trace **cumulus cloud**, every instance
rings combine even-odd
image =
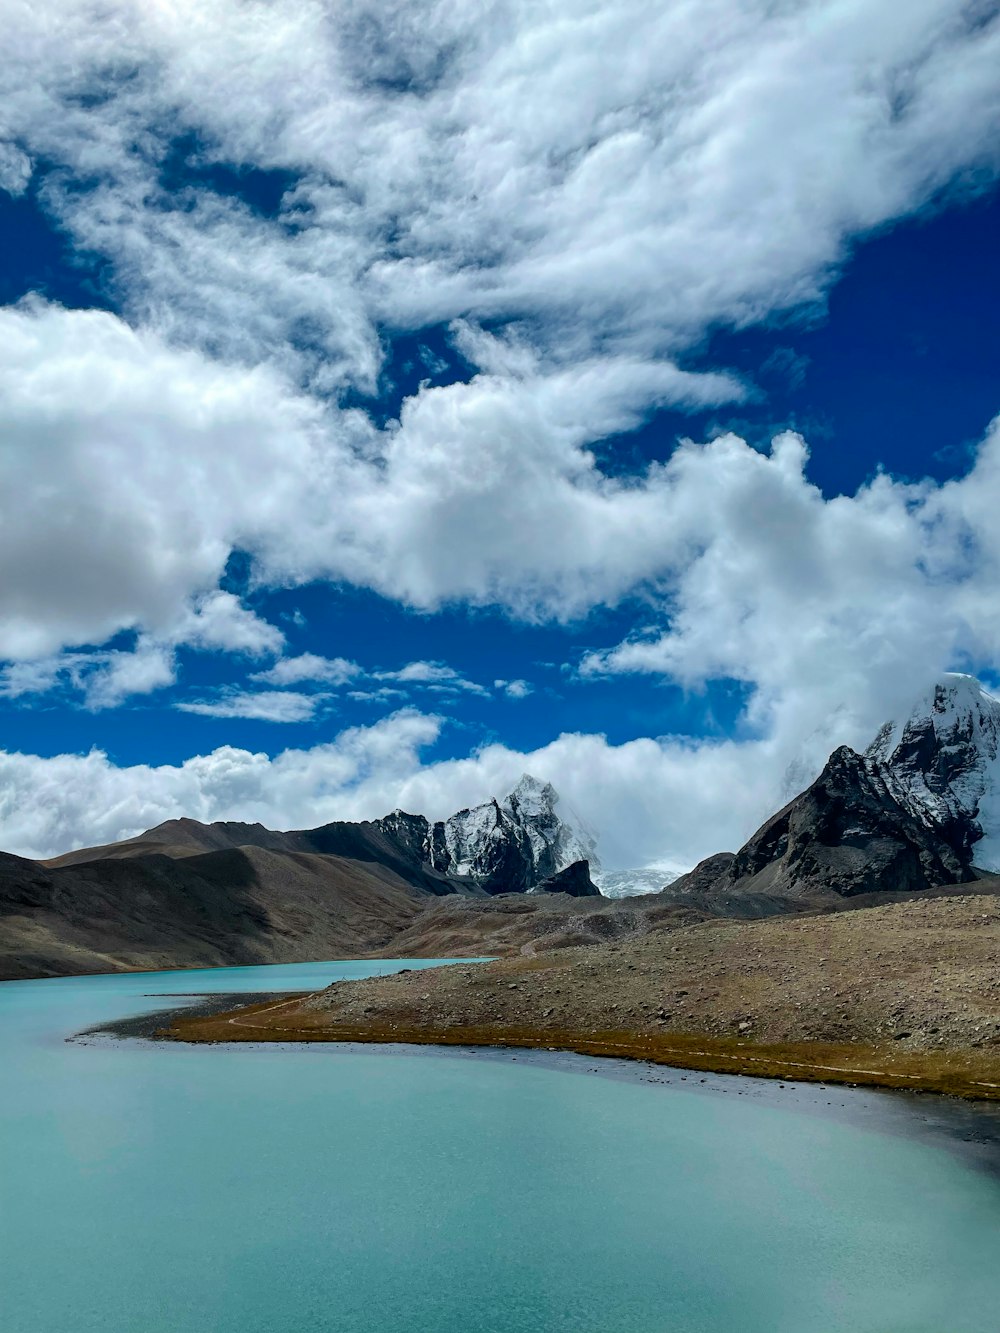
[[[780,435],[765,456],[731,435],[702,446],[684,445],[665,468],[673,500],[663,514],[672,535],[660,574],[669,605],[669,623],[584,660],[584,673],[658,673],[696,689],[708,679],[736,679],[752,689],[746,721],[755,732],[779,738],[790,748],[817,727],[864,734],[921,687],[929,674],[957,663],[986,668],[1000,657],[1000,609],[992,592],[1000,575],[1000,541],[990,512],[1000,493],[1000,423],[993,424],[968,475],[943,485],[899,483],[881,474],[854,495],[826,500],[806,476],[807,449],[798,435]]]
[[[371,727],[346,730],[331,743],[270,757],[226,746],[176,766],[118,767],[104,755],[41,757],[0,753],[0,845],[26,855],[55,855],[75,845],[118,839],[180,814],[203,819],[259,820],[272,827],[305,827],[340,818],[372,818],[400,805],[436,818],[510,789],[524,770],[551,781],[583,818],[602,833],[602,853],[610,865],[646,864],[669,845],[671,863],[682,864],[737,837],[739,830],[765,813],[761,796],[746,786],[743,766],[748,756],[732,743],[693,751],[682,743],[642,740],[615,747],[600,737],[566,735],[540,750],[524,754],[496,744],[468,759],[423,765],[420,752],[439,737],[442,719],[403,709]],[[709,830],[698,820],[710,796],[723,813]]]
[[[172,684],[176,678],[174,655],[168,647],[140,639],[134,651],[116,651],[93,655],[82,680],[75,683],[84,690],[84,706],[94,710],[116,707],[131,696],[148,694]]]
[[[494,688],[502,692],[508,697],[514,699],[524,699],[533,692],[533,688],[527,681],[520,679],[510,681],[503,679],[496,679],[494,683]]]
[[[15,699],[45,693],[63,687],[79,693],[83,706],[94,711],[117,707],[131,696],[149,694],[174,683],[176,676],[175,656],[171,646],[140,637],[132,650],[115,650],[64,654],[31,661],[11,663],[0,669],[0,697]]]
[[[854,237],[924,204],[956,180],[990,180],[1000,139],[995,86],[1000,20],[949,0],[921,0],[888,18],[876,0],[782,5],[711,0],[703,7],[589,4],[400,5],[355,0],[331,13],[307,0],[280,0],[255,24],[237,0],[157,6],[66,0],[57,28],[29,5],[10,16],[1,85],[6,141],[47,166],[37,197],[83,251],[103,257],[125,317],[36,305],[0,312],[0,425],[6,441],[0,483],[7,513],[0,558],[25,574],[0,592],[0,654],[22,661],[133,629],[165,642],[180,617],[197,616],[201,634],[246,652],[277,651],[279,634],[208,601],[235,546],[250,552],[258,581],[347,580],[426,610],[454,600],[499,605],[525,618],[578,616],[656,576],[665,513],[659,474],[622,478],[596,461],[594,444],[641,424],[656,405],[701,406],[737,400],[747,388],[725,373],[691,374],[675,364],[712,326],[748,324],[819,300]],[[337,409],[332,390],[376,390],[384,331],[451,322],[456,346],[478,371],[467,383],[419,390],[384,432],[360,412]],[[255,208],[240,193],[259,179],[280,181],[273,208]]]
[[[307,472],[324,451],[313,439],[317,410],[302,399],[287,398],[269,371],[241,371],[213,364],[199,354],[171,350],[154,335],[137,333],[111,314],[67,310],[37,302],[0,310],[0,498],[5,518],[0,535],[0,564],[19,573],[0,586],[0,655],[14,660],[40,657],[65,645],[102,642],[121,630],[141,628],[160,639],[172,638],[185,618],[190,635],[206,644],[258,651],[279,646],[281,634],[262,625],[216,587],[233,547],[294,514]]]
[[[244,606],[234,594],[220,590],[215,590],[185,609],[169,635],[172,642],[194,648],[258,656],[280,652],[285,644],[282,632]]]
[[[270,668],[252,675],[251,679],[260,683],[282,686],[311,682],[319,682],[331,685],[342,685],[363,673],[359,664],[341,657],[328,658],[312,653],[304,653],[293,657],[281,659]]]
[[[30,855],[54,854],[71,846],[114,840],[181,814],[207,821],[217,819],[260,820],[274,827],[308,827],[336,817],[336,809],[355,809],[349,793],[383,785],[388,788],[419,766],[418,751],[438,738],[440,719],[404,710],[369,727],[346,730],[334,742],[305,750],[288,750],[274,757],[225,746],[177,765],[118,767],[101,752],[41,759],[29,755],[0,752],[0,845]]]
[[[102,754],[48,758],[0,753],[0,846],[27,855],[55,855],[75,845],[94,844],[128,836],[168,818],[184,815],[202,819],[257,820],[276,828],[314,826],[331,820],[373,818],[399,807],[438,818],[510,790],[524,771],[551,782],[570,806],[598,833],[601,858],[609,869],[657,863],[678,873],[713,851],[737,847],[771,811],[787,777],[788,755],[773,739],[697,743],[678,738],[643,738],[615,746],[599,735],[566,734],[535,751],[522,752],[497,743],[458,760],[425,763],[422,752],[440,736],[443,719],[404,709],[371,726],[347,730],[330,743],[268,756],[226,746],[174,766],[118,767]],[[826,736],[807,749],[799,784],[809,781],[825,756]],[[851,720],[837,739],[864,741]]]
[[[750,326],[785,310],[815,310],[856,238],[962,188],[991,181],[998,169],[1000,22],[993,6],[926,0],[889,8],[875,0],[706,0],[703,5],[470,3],[276,0],[249,23],[243,0],[180,0],[172,5],[65,0],[56,26],[39,5],[5,15],[0,185],[33,195],[79,250],[100,260],[121,315],[30,302],[0,311],[0,565],[0,653],[8,696],[75,679],[94,708],[170,683],[177,644],[263,656],[282,652],[283,636],[218,587],[232,550],[248,553],[254,587],[323,579],[363,586],[422,610],[453,603],[499,606],[524,619],[570,619],[640,592],[650,628],[583,664],[590,673],[652,671],[695,688],[720,675],[748,686],[747,739],[722,747],[651,741],[629,749],[578,736],[528,758],[590,814],[576,786],[586,774],[630,863],[691,850],[704,831],[709,791],[731,809],[703,851],[769,807],[790,759],[866,733],[927,670],[996,660],[1000,442],[990,434],[967,478],[911,487],[880,476],[853,495],[826,500],[809,484],[803,442],[783,435],[765,456],[733,437],[682,447],[670,461],[625,477],[597,448],[664,405],[694,408],[737,401],[755,389],[727,373],[682,370],[710,328]],[[203,758],[180,770],[118,770],[96,757],[46,769],[25,756],[5,773],[44,801],[63,777],[93,818],[141,827],[133,785],[151,781],[173,813],[231,810],[219,772],[267,808],[253,781],[263,773],[300,809],[306,777],[348,773],[316,799],[397,803],[400,792],[463,804],[506,783],[526,758],[500,750],[420,773],[415,736],[434,726],[411,718],[304,759]],[[384,429],[356,405],[375,392],[392,335],[444,324],[470,371],[466,382],[419,389]],[[279,688],[191,702],[189,708],[312,711],[317,696]],[[461,689],[460,677],[402,681],[388,672],[370,693],[385,703],[394,688]],[[281,657],[258,684],[307,684],[301,659]],[[404,764],[363,759],[380,736],[399,736]],[[9,845],[34,846],[31,819],[18,812]],[[132,653],[100,648],[123,631],[136,635]],[[265,183],[275,196],[265,209],[248,200]],[[651,767],[640,790],[629,764]]]
[[[7,518],[0,536],[0,561],[20,574],[0,587],[0,655],[14,661],[42,657],[63,646],[102,642],[123,629],[142,630],[158,640],[255,653],[279,651],[283,636],[216,587],[234,547],[253,553],[257,581],[295,582],[320,577],[347,579],[425,608],[458,596],[563,612],[623,591],[635,574],[627,557],[611,562],[610,543],[643,495],[603,477],[581,444],[598,432],[637,424],[639,406],[675,377],[673,369],[600,364],[511,386],[485,376],[448,390],[424,390],[409,406],[400,427],[381,437],[356,414],[335,411],[296,391],[269,369],[242,370],[168,347],[156,334],[135,332],[114,315],[34,302],[0,311],[0,426],[7,444],[0,459],[0,498]],[[567,534],[549,553],[542,532],[524,539],[513,520],[519,514]],[[468,456],[468,430],[492,431],[489,463]],[[583,553],[588,541],[600,545],[593,557]]]
[[[918,0],[889,12],[877,0],[774,4],[761,0],[706,0],[702,5],[558,1],[540,6],[354,0],[332,11],[309,0],[279,0],[251,24],[240,0],[184,0],[171,6],[65,0],[55,29],[41,10],[23,6],[9,16],[2,90],[7,132],[25,151],[57,166],[43,197],[82,249],[108,256],[132,316],[233,358],[294,360],[308,346],[316,352],[311,373],[334,383],[374,384],[379,358],[378,323],[415,327],[470,315],[477,320],[533,317],[548,355],[557,358],[610,344],[649,356],[718,322],[749,323],[774,309],[817,300],[850,238],[921,204],[954,179],[995,168],[999,111],[994,92],[1000,37],[993,7],[950,0]],[[271,217],[216,187],[210,167],[283,173],[284,193]],[[176,162],[180,135],[189,167],[180,190],[164,165]]]
[[[23,195],[31,178],[33,168],[30,158],[13,143],[0,141],[0,189],[15,198]]]

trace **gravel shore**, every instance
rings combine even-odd
[[[211,1018],[178,1017],[169,1033],[186,1040],[373,1041],[551,1047],[717,1071],[942,1091],[983,1098],[1000,1098],[1000,904],[995,897],[966,895],[807,918],[706,922],[602,945],[341,983],[311,996],[267,1003]]]

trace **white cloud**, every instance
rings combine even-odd
[[[14,144],[0,141],[0,189],[15,198],[23,195],[31,178],[33,168],[30,158]]]
[[[453,668],[444,663],[427,661],[412,661],[396,671],[381,671],[373,673],[373,679],[392,681],[404,686],[427,690],[432,692],[455,693],[462,692],[488,696],[489,692],[484,686],[465,678]]]
[[[166,646],[139,639],[134,651],[116,651],[92,655],[90,664],[93,668],[75,682],[84,689],[84,706],[94,710],[117,707],[131,696],[149,694],[174,683],[177,676],[173,651]]]
[[[501,691],[508,697],[514,699],[524,699],[533,692],[533,688],[527,681],[520,679],[510,681],[503,679],[496,679],[494,683],[494,688]]]
[[[54,855],[74,845],[94,844],[127,836],[179,814],[202,819],[258,820],[272,827],[306,827],[341,818],[372,818],[400,805],[436,818],[509,789],[525,769],[554,782],[569,804],[602,833],[602,853],[610,866],[646,863],[669,846],[669,860],[683,863],[736,838],[737,831],[764,813],[764,794],[744,782],[747,760],[775,769],[763,746],[727,744],[694,749],[681,743],[642,740],[615,747],[599,737],[566,735],[540,750],[526,754],[495,745],[467,759],[421,766],[420,751],[439,737],[442,719],[403,709],[371,727],[346,730],[334,742],[303,750],[288,750],[272,758],[226,746],[175,766],[121,768],[99,753],[51,758],[0,753],[0,846],[27,855]],[[719,813],[709,829],[702,826],[701,817],[710,800]]]
[[[186,608],[178,623],[174,627],[170,636],[172,642],[195,648],[240,653],[252,656],[279,653],[284,645],[284,636],[279,630],[242,605],[234,594],[217,590],[200,599],[192,608]]]
[[[47,693],[64,685],[80,693],[84,707],[96,711],[119,706],[130,696],[148,694],[175,683],[176,665],[172,647],[140,637],[132,650],[115,650],[64,654],[30,661],[11,663],[0,669],[0,697],[14,698]]]
[[[252,719],[280,723],[296,723],[309,720],[324,696],[277,690],[256,692],[228,689],[214,699],[197,701],[180,701],[174,706],[182,711],[210,717],[228,719]]]
[[[1000,142],[1000,19],[960,0],[771,2],[472,4],[276,0],[249,22],[243,0],[178,0],[172,5],[64,0],[56,26],[40,5],[7,14],[0,94],[4,118],[0,177],[17,192],[34,162],[57,167],[36,183],[42,204],[80,248],[103,258],[125,317],[32,303],[0,311],[0,567],[0,647],[9,695],[77,674],[93,707],[169,682],[175,643],[260,655],[282,650],[282,636],[217,587],[232,550],[249,552],[256,586],[325,579],[362,585],[418,608],[492,603],[526,619],[570,618],[642,591],[654,628],[589,664],[590,670],[658,672],[698,689],[711,676],[732,676],[750,686],[749,741],[724,747],[569,738],[529,759],[585,808],[574,783],[591,782],[620,862],[712,849],[772,804],[788,762],[867,732],[928,670],[998,660],[1000,444],[992,434],[969,477],[941,487],[877,480],[854,495],[824,501],[804,476],[801,444],[784,436],[767,458],[733,438],[684,447],[667,464],[624,478],[593,447],[642,423],[657,405],[720,405],[753,390],[724,374],[690,375],[676,365],[714,327],[752,325],[783,309],[816,306],[856,238],[964,183],[993,179]],[[385,431],[337,405],[339,389],[375,390],[382,353],[379,331],[444,323],[478,372],[468,383],[420,390]],[[488,794],[526,758],[492,750],[461,768],[379,767],[347,782],[353,801]],[[288,777],[282,800],[308,804],[303,783],[341,760],[326,750],[315,762],[227,758],[158,772],[164,802],[222,811],[218,772]],[[294,180],[275,218],[213,190],[208,174],[172,194],[161,177],[182,135],[203,166],[287,171]],[[149,775],[87,760],[58,769],[78,794],[73,820],[127,821],[142,807],[130,787]],[[313,696],[262,690],[192,706],[312,710]],[[122,630],[137,634],[135,653],[54,653],[105,643]],[[381,687],[460,688],[460,678],[398,681]],[[27,847],[32,818],[18,813],[11,835]],[[73,783],[86,771],[107,803]]]
[[[308,827],[336,818],[339,809],[354,809],[350,792],[384,784],[387,788],[419,766],[418,749],[433,742],[441,729],[439,719],[404,710],[370,727],[346,730],[332,743],[305,750],[288,750],[274,757],[225,746],[177,765],[118,767],[99,751],[44,759],[29,755],[0,752],[0,846],[30,855],[54,855],[73,846],[99,843],[134,834],[169,818],[185,815],[206,821],[217,819],[260,820],[274,827]]]
[[[270,669],[252,674],[251,679],[261,683],[279,686],[285,686],[309,682],[319,682],[331,685],[341,685],[362,674],[359,664],[340,657],[327,658],[311,653],[304,653],[294,657],[280,659]]]
[[[995,167],[1000,113],[994,92],[1000,37],[992,9],[955,0],[916,0],[889,10],[877,0],[774,4],[761,0],[706,0],[701,5],[558,1],[540,6],[354,1],[331,10],[310,0],[278,0],[250,24],[241,0],[183,0],[170,6],[64,0],[57,29],[30,6],[8,16],[2,92],[8,131],[26,151],[69,170],[48,182],[48,202],[82,247],[110,256],[133,316],[231,357],[293,361],[304,344],[317,349],[311,370],[331,381],[371,385],[379,360],[377,321],[417,327],[459,316],[535,318],[548,355],[558,358],[609,344],[648,356],[719,322],[751,322],[775,308],[817,299],[850,238],[919,205],[955,178]],[[176,135],[192,134],[198,163],[288,171],[295,180],[277,219],[255,215],[236,198],[214,194],[205,176],[177,198],[163,186],[160,170]],[[87,192],[72,189],[72,176],[98,184]]]
[[[981,670],[1000,659],[1000,609],[993,593],[1000,575],[1000,542],[992,515],[1000,494],[1000,421],[991,428],[968,475],[945,484],[904,485],[882,474],[852,495],[826,500],[805,476],[806,449],[799,436],[779,436],[766,457],[733,436],[679,450],[667,467],[671,499],[663,514],[672,537],[659,576],[670,612],[667,627],[634,637],[608,653],[594,654],[583,662],[584,673],[657,673],[696,689],[706,680],[733,678],[752,688],[746,721],[753,732],[775,739],[790,759],[811,734],[858,740],[919,690],[933,673],[962,663]]]
[[[140,628],[162,642],[187,636],[202,645],[260,652],[279,648],[282,636],[215,588],[232,549],[295,514],[310,468],[319,466],[326,446],[316,438],[317,409],[301,398],[287,397],[271,373],[215,365],[198,354],[168,349],[154,334],[138,334],[112,315],[33,303],[0,310],[0,495],[5,519],[0,536],[0,564],[19,573],[0,586],[0,655],[12,660],[41,657],[65,645],[103,642],[120,630]]]
[[[374,818],[398,806],[436,819],[509,790],[525,770],[551,783],[599,836],[601,858],[608,869],[660,863],[679,872],[715,850],[737,847],[772,810],[786,778],[788,755],[775,740],[699,743],[678,739],[640,739],[613,746],[602,736],[567,734],[530,753],[495,744],[462,759],[422,765],[420,752],[439,737],[442,719],[404,709],[370,727],[347,730],[329,744],[268,756],[225,747],[175,766],[119,768],[99,753],[51,758],[0,753],[0,847],[26,855],[54,855],[74,845],[94,844],[128,836],[167,818],[185,815],[208,821],[216,819],[257,820],[276,828],[313,826],[336,819]],[[823,759],[830,735],[813,744],[799,782],[808,782]],[[833,740],[862,739],[848,718],[845,735],[832,728]]]
[[[6,443],[0,481],[6,514],[0,560],[24,573],[0,591],[0,654],[27,660],[134,628],[163,643],[187,615],[224,648],[276,652],[279,632],[243,616],[238,625],[211,596],[235,545],[252,553],[259,582],[349,581],[426,610],[451,601],[499,605],[527,618],[572,617],[625,596],[671,560],[663,475],[616,478],[589,451],[599,440],[639,425],[657,404],[702,405],[737,400],[746,388],[726,374],[685,374],[672,362],[714,326],[754,323],[781,309],[818,301],[854,237],[922,205],[956,179],[986,181],[995,169],[1000,119],[995,93],[1000,23],[953,0],[920,0],[888,14],[876,0],[780,5],[709,0],[703,5],[592,4],[407,6],[354,0],[332,12],[305,0],[277,0],[251,24],[238,0],[182,0],[170,7],[66,0],[56,26],[30,5],[9,16],[1,84],[5,140],[58,169],[41,181],[41,199],[81,248],[106,258],[128,319],[38,305],[0,312],[0,424]],[[452,320],[457,346],[482,370],[470,383],[419,391],[387,432],[309,392],[376,386],[382,327],[418,327]],[[205,169],[173,193],[162,180],[183,135],[195,168],[287,171],[290,186],[275,218],[215,190]],[[479,327],[515,320],[500,337]]]
[[[63,665],[62,661],[56,657],[29,661],[9,663],[0,670],[0,697],[14,699],[28,695],[43,694],[54,688],[58,684]]]

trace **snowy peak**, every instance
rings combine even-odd
[[[586,860],[597,866],[595,839],[571,816],[565,821],[557,811],[560,797],[553,786],[526,774],[503,800],[494,799],[477,807],[461,810],[431,830],[432,846],[430,853],[434,867],[449,874],[470,877],[489,893],[525,892],[577,861]]]
[[[906,763],[916,750],[927,750],[928,745],[966,757],[974,751],[991,763],[997,757],[1000,734],[1000,700],[986,691],[977,679],[967,674],[947,673],[916,701],[905,719],[895,719],[884,724],[866,754],[880,762],[889,764]]]
[[[955,847],[970,852],[977,865],[990,869],[1000,868],[1000,703],[972,676],[956,673],[943,676],[916,702],[906,717],[885,723],[864,756],[877,767],[885,783],[899,804],[916,816],[939,827]]]

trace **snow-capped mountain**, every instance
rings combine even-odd
[[[423,817],[398,810],[376,822],[380,830],[436,871],[447,876],[470,879],[488,893],[528,892],[575,862],[588,861],[595,874],[600,870],[595,838],[571,811],[556,812],[561,800],[553,786],[524,774],[513,791],[501,800],[494,799],[479,806],[461,810],[443,821],[431,823]]]
[[[515,892],[527,890],[576,861],[588,860],[595,871],[599,866],[594,838],[572,815],[565,821],[556,810],[560,798],[552,785],[525,774],[507,797],[460,811],[432,829],[429,856],[434,868],[448,874],[471,877],[489,892]]]
[[[885,723],[865,754],[876,765],[889,791],[904,808],[940,829],[956,847],[971,851],[971,860],[984,869],[1000,871],[1000,700],[986,691],[978,680],[966,674],[949,673],[936,682],[914,705],[907,716]]]

